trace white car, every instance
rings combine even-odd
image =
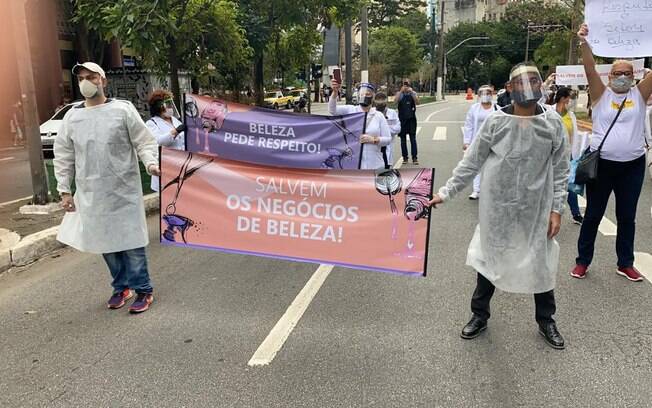
[[[69,104],[66,105],[55,113],[49,120],[40,125],[40,133],[44,158],[48,159],[54,157],[53,149],[54,147],[54,142],[61,126],[62,120],[67,111],[72,107],[79,104],[82,101],[80,101]]]

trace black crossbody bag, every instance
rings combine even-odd
[[[586,150],[578,162],[574,183],[582,185],[595,182],[598,178],[598,169],[601,150],[609,134],[619,117],[625,105],[627,98],[625,98],[621,104],[617,113],[617,114],[609,127],[598,149],[590,153],[590,148]]]

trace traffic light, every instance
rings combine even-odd
[[[315,79],[320,79],[322,76],[322,64],[311,64],[311,68],[312,78]]]

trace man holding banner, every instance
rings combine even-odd
[[[372,84],[366,83],[361,84],[358,92],[359,106],[349,105],[337,106],[337,97],[341,84],[335,80],[331,81],[333,93],[330,97],[328,107],[330,115],[345,115],[360,112],[365,112],[365,124],[360,140],[362,150],[360,166],[360,169],[377,169],[384,168],[385,164],[381,148],[389,145],[392,141],[390,129],[384,115],[372,107],[375,94],[375,88]]]
[[[585,278],[594,254],[594,246],[599,226],[613,190],[616,202],[617,232],[616,246],[617,258],[617,274],[637,283],[644,278],[634,266],[635,217],[645,174],[645,124],[646,102],[652,93],[652,76],[648,76],[634,87],[634,67],[631,61],[617,60],[612,64],[607,85],[603,83],[597,70],[589,40],[589,28],[587,24],[583,24],[577,34],[580,41],[584,67],[590,88],[590,95],[593,102],[593,134],[590,147],[591,151],[599,150],[600,154],[597,180],[586,185],[587,207],[578,242],[578,255],[575,266],[570,273],[572,277],[580,279]],[[597,45],[606,41],[594,35],[591,39],[592,43]],[[602,56],[615,57],[615,51],[611,50],[611,54]],[[602,50],[604,55],[604,47],[597,47]]]
[[[447,182],[431,200],[432,205],[446,202],[462,191],[482,169],[481,189],[484,197],[480,200],[479,221],[468,250],[467,264],[477,270],[477,285],[471,301],[472,318],[462,330],[461,338],[473,339],[486,329],[490,313],[490,302],[496,287],[507,292],[534,294],[536,309],[535,317],[541,334],[549,345],[556,349],[564,349],[564,339],[558,331],[553,316],[556,310],[554,294],[559,257],[559,246],[554,238],[559,232],[567,194],[569,167],[568,153],[564,126],[559,116],[553,111],[543,109],[537,102],[542,97],[542,80],[536,67],[520,64],[512,69],[510,76],[513,104],[493,113],[486,119],[477,136]]]

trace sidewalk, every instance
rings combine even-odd
[[[20,207],[30,202],[29,198],[9,204],[0,207],[0,274],[14,267],[25,266],[65,246],[56,240],[58,228],[64,215],[64,210],[52,214],[44,215],[26,215],[19,212]],[[144,195],[145,210],[149,214],[158,211],[159,202],[158,193]],[[17,243],[15,241],[17,237],[19,239]]]

